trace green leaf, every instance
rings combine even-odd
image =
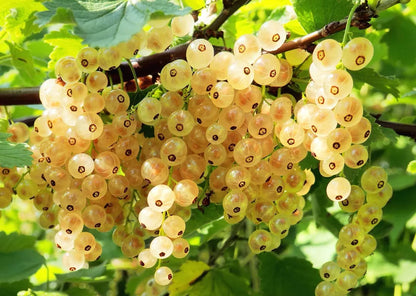
[[[327,24],[333,21],[338,21],[349,15],[349,12],[353,5],[350,0],[317,0],[313,1],[307,0],[292,0],[293,6],[298,17],[299,21],[305,30],[309,33],[322,28]]]
[[[130,106],[132,106],[136,105],[151,92],[155,90],[158,86],[157,84],[153,84],[148,87],[144,89],[143,90],[139,89],[134,93],[129,93],[130,99]]]
[[[415,186],[402,190],[393,192],[393,196],[386,205],[383,209],[383,219],[393,225],[393,228],[390,233],[391,244],[394,246],[399,238],[401,234],[404,229],[407,222],[413,215],[416,211],[416,198],[415,200],[414,195],[416,188],[416,184]]]
[[[37,15],[41,23],[48,23],[59,8],[64,8],[72,12],[76,22],[75,33],[83,39],[85,43],[91,46],[104,47],[112,46],[129,39],[136,33],[140,31],[147,22],[152,18],[168,17],[178,15],[183,15],[189,12],[189,9],[183,9],[167,0],[149,1],[145,0],[137,1],[107,0],[100,1],[80,0],[69,1],[65,0],[52,0],[42,3],[48,8],[48,12],[42,12]]]
[[[0,283],[0,290],[2,293],[2,295],[17,295],[18,292],[32,287],[32,285],[29,280],[30,279],[24,279],[22,280],[9,283]]]
[[[65,291],[65,293],[71,296],[96,296],[97,294],[97,292],[91,287],[79,288],[81,287],[72,287]],[[47,296],[46,294],[45,296]]]
[[[105,273],[106,269],[106,261],[101,264],[87,269],[82,269],[72,272],[64,274],[56,274],[56,277],[58,281],[65,282],[76,282],[83,281],[86,279],[93,279],[101,276]]]
[[[126,290],[125,290],[128,295],[134,295],[136,290],[139,285],[153,277],[154,273],[154,270],[150,269],[144,269],[140,274],[136,275],[129,276],[129,277],[126,284]]]
[[[289,257],[281,259],[273,253],[263,253],[258,256],[260,264],[259,265],[259,275],[261,282],[261,295],[268,296],[283,295],[287,296],[310,295],[314,295],[315,286],[320,280],[319,273],[312,267],[311,263],[303,259],[293,257]]]
[[[33,15],[34,12],[43,10],[45,9],[39,1],[33,0],[20,0],[18,1],[1,1],[0,6],[0,25],[2,28],[2,35],[3,31],[6,36],[6,40],[17,42],[21,42],[28,36],[34,32],[38,31],[38,26],[34,26],[33,23],[34,18]]]
[[[0,232],[0,241],[2,242],[0,245],[0,252],[3,253],[8,253],[17,251],[29,248],[33,248],[35,244],[36,240],[37,239],[33,236],[22,235],[15,232],[12,233],[7,235],[5,232]]]
[[[205,272],[211,268],[205,263],[200,261],[193,261],[189,260],[182,264],[179,271],[175,273],[175,276],[173,280],[171,285],[169,285],[169,295],[174,296],[178,295],[183,292],[190,288],[190,285]]]
[[[32,156],[32,152],[28,149],[26,144],[20,143],[12,143],[6,140],[9,138],[10,134],[6,133],[0,133],[0,166],[9,168],[16,167],[22,167],[31,165],[32,161],[33,161]]]
[[[225,270],[217,269],[211,269],[206,275],[199,279],[192,285],[190,290],[185,294],[191,296],[210,296],[214,295],[229,296],[243,296],[248,295],[248,285],[242,278],[235,275]]]
[[[75,57],[80,49],[84,47],[82,44],[82,39],[75,35],[70,32],[68,26],[63,26],[60,31],[53,31],[45,35],[43,39],[46,43],[54,47],[52,51],[49,56],[50,60],[48,64],[48,69],[54,74],[54,68],[57,61],[61,58],[67,56],[71,56]]]
[[[193,232],[202,227],[217,220],[223,216],[223,210],[222,206],[214,204],[210,204],[210,205],[201,209],[193,209],[191,217],[189,221],[187,221],[187,225],[185,235],[186,237],[190,236]]]
[[[366,83],[374,87],[376,91],[382,92],[386,94],[392,94],[396,98],[400,98],[400,92],[398,88],[399,84],[399,80],[397,78],[390,76],[385,76],[378,73],[373,69],[369,68],[365,68],[359,71],[349,71],[355,83],[357,82],[362,83]]]
[[[205,1],[203,0],[184,0],[182,1],[184,6],[192,8],[192,10],[199,10],[205,7]]]
[[[48,44],[42,39],[43,40],[36,40],[25,42],[26,48],[31,52],[35,65],[42,67],[44,72],[46,72],[50,54],[54,48],[54,47]]]
[[[370,121],[372,130],[370,136],[364,144],[366,145],[379,144],[376,142],[382,142],[386,139],[390,141],[392,143],[397,143],[398,136],[395,132],[395,131],[389,128],[385,128],[381,126],[376,122],[376,117],[372,116],[366,112],[365,111],[363,116],[364,116]]]
[[[75,24],[75,20],[73,14],[71,13],[73,12],[68,9],[61,7],[54,7],[54,9],[52,10],[48,10],[40,12],[39,11],[36,15],[37,18],[35,22],[41,26],[44,26],[48,24]],[[46,4],[46,3],[43,5],[52,5],[50,4]]]
[[[318,160],[311,155],[311,153],[308,153],[306,157],[306,158],[303,159],[299,164],[302,169],[315,169],[319,167],[319,160]]]
[[[7,132],[7,131],[9,124],[8,120],[4,118],[1,118],[0,121],[0,132]]]
[[[69,296],[69,295],[73,296],[73,294],[69,294],[65,292],[54,292],[42,291],[38,291],[34,292],[34,291],[30,289],[26,291],[21,291],[16,295],[19,296]],[[91,294],[84,294],[85,296],[89,296]],[[81,294],[77,294],[75,295],[79,295]]]
[[[409,161],[406,171],[412,174],[416,174],[416,160],[412,160],[410,163]]]
[[[316,187],[314,187],[310,194],[311,198],[312,210],[314,218],[317,224],[326,228],[337,238],[339,231],[342,227],[342,225],[333,215],[329,214],[326,208],[333,204],[328,198],[326,194],[326,187],[330,180],[319,176],[319,173],[315,174],[316,178],[315,184],[320,184]]]
[[[384,43],[388,45],[388,61],[390,62],[401,72],[403,71],[402,67],[408,67],[416,63],[416,53],[414,49],[416,46],[416,38],[411,37],[416,30],[416,22],[410,17],[404,17],[403,13],[399,10],[389,10],[380,14],[380,18],[376,21],[376,25],[377,29],[389,29],[383,36],[381,40]]]
[[[393,224],[384,220],[383,220],[369,233],[372,235],[377,239],[380,239],[389,236],[394,227]]]
[[[36,272],[42,265],[45,261],[44,257],[39,254],[36,250],[32,249],[25,249],[17,251],[6,253],[0,253],[0,282],[10,282],[22,280],[28,277]]]
[[[32,56],[30,52],[10,42],[6,41],[6,43],[9,47],[12,58],[12,63],[14,67],[18,70],[23,79],[25,86],[36,86],[42,83],[44,79],[44,75],[37,69],[35,68]]]

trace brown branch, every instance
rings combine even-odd
[[[185,43],[171,48],[163,52],[150,55],[131,60],[134,69],[138,78],[156,74],[160,72],[164,65],[168,64],[168,63],[178,59],[186,59],[186,49],[189,43]],[[39,87],[28,87],[26,88],[4,88],[0,89],[0,106],[16,105],[39,104],[41,103],[39,97]],[[120,67],[123,77],[123,81],[129,81],[133,79],[133,74],[127,62],[121,62]],[[113,84],[117,84],[121,82],[118,69],[105,72],[112,80]],[[225,48],[215,46],[213,51],[218,52]]]
[[[416,125],[406,124],[381,120],[377,118],[375,122],[379,124],[381,126],[385,128],[389,128],[393,130],[399,135],[401,135],[406,136],[415,140],[416,140]]]
[[[269,52],[275,54],[281,53],[298,48],[303,48],[305,49],[314,42],[327,37],[341,31],[345,29],[347,22],[347,18],[346,18],[339,21],[335,21],[328,24],[319,30],[298,38],[285,42],[279,49]],[[370,26],[369,22],[372,18],[376,16],[375,11],[363,3],[362,5],[358,7],[353,16],[351,23],[351,25],[360,29],[364,29]]]
[[[27,87],[23,88],[0,88],[0,106],[17,105],[41,104],[39,97],[39,87]]]
[[[224,5],[224,9],[221,12],[214,20],[211,24],[204,29],[203,28],[203,32],[216,31],[222,26],[225,21],[241,7],[245,5],[251,1],[252,0],[243,0],[231,1],[227,0],[229,1],[223,1]]]
[[[163,52],[131,60],[137,77],[144,77],[150,75],[159,73],[163,66],[172,61],[178,59],[186,59],[186,50],[188,43],[173,47]],[[315,41],[329,36],[345,29],[346,23],[345,19],[328,24],[321,29],[296,39],[286,42],[277,50],[271,53],[277,54],[297,48],[306,48]],[[6,88],[0,89],[0,105],[17,105],[40,104],[38,87],[31,87],[29,88]],[[228,0],[226,7],[206,30],[217,30],[227,19],[231,15],[242,6],[251,0],[238,0],[234,1]],[[369,26],[368,21],[375,16],[374,10],[367,6],[362,5],[356,10],[351,25],[360,28],[365,28]],[[128,64],[124,62],[119,66],[123,75],[123,81],[129,81],[133,79],[133,75]],[[120,83],[120,77],[117,69],[107,72],[115,84]],[[382,7],[385,9],[397,3],[397,1],[391,0],[387,0],[390,6]],[[215,47],[215,51],[224,50],[220,47]]]

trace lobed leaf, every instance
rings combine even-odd
[[[33,236],[22,235],[15,232],[8,234],[7,235],[4,231],[0,232],[0,241],[2,242],[0,245],[0,252],[3,253],[8,253],[22,250],[34,247],[36,240],[37,239]]]
[[[209,270],[211,268],[207,264],[201,261],[194,261],[191,260],[184,262],[181,266],[179,271],[175,273],[174,279],[169,287],[169,295],[173,296],[178,295],[183,292],[190,288],[193,282],[203,275],[203,273]]]
[[[42,265],[45,261],[44,257],[39,254],[35,249],[30,248],[28,249],[18,250],[18,251],[6,253],[0,252],[0,282],[10,282],[19,281],[25,279],[36,272]]]
[[[352,76],[355,83],[366,83],[374,87],[376,91],[382,92],[386,94],[392,94],[396,98],[400,98],[400,92],[398,88],[399,84],[399,80],[397,78],[390,76],[384,76],[377,72],[373,69],[369,68],[365,68],[359,71],[350,71],[351,76]]]
[[[244,296],[248,295],[248,286],[246,282],[241,278],[225,270],[219,269],[211,269],[208,273],[193,284],[190,290],[185,294],[191,296],[210,296],[214,295],[229,296]]]
[[[16,167],[22,167],[31,165],[32,161],[32,152],[28,149],[26,144],[20,143],[12,143],[7,140],[11,134],[0,132],[0,166],[9,168]]]
[[[222,206],[213,204],[211,204],[208,206],[203,208],[203,210],[198,209],[194,209],[193,208],[191,217],[187,224],[185,235],[187,237],[189,236],[195,231],[203,226],[214,222],[223,216],[223,210]]]
[[[45,35],[43,39],[49,45],[53,46],[53,50],[51,52],[49,56],[48,68],[51,73],[54,73],[54,68],[57,61],[61,58],[67,56],[71,56],[75,57],[81,48],[85,47],[82,44],[82,39],[77,36],[73,34],[69,31],[69,27],[65,26],[58,31],[53,31]]]
[[[129,39],[135,34],[140,31],[147,22],[152,19],[166,18],[177,15],[183,15],[189,12],[189,9],[180,9],[180,7],[166,0],[151,1],[145,0],[138,1],[108,0],[101,1],[97,0],[92,1],[86,0],[53,0],[42,3],[49,10],[37,14],[40,24],[46,24],[50,22],[59,9],[65,9],[72,12],[76,24],[75,29],[75,33],[83,39],[83,43],[96,47],[107,47],[112,46]]]
[[[44,79],[44,75],[34,66],[33,57],[29,51],[13,43],[6,41],[6,43],[9,47],[12,58],[12,65],[18,70],[20,75],[23,79],[24,85],[29,86],[40,85]]]
[[[349,12],[353,5],[350,0],[335,0],[331,1],[325,0],[318,0],[314,1],[306,0],[292,0],[293,6],[299,21],[303,28],[309,33],[314,31],[320,29],[329,23],[333,21],[337,21],[342,19],[347,16],[348,16]]]
[[[261,295],[267,296],[282,295],[288,296],[309,295],[314,295],[315,286],[320,280],[318,272],[312,267],[311,263],[304,259],[293,257],[289,257],[281,259],[273,253],[263,253],[258,256],[260,264],[259,265],[259,276],[261,280]]]

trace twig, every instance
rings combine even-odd
[[[306,49],[309,45],[316,41],[327,37],[341,31],[345,29],[349,18],[344,18],[343,20],[337,21],[332,22],[326,25],[322,28],[318,30],[306,35],[284,43],[281,47],[274,51],[269,52],[275,54],[281,53],[297,48],[302,48]],[[370,26],[369,22],[372,18],[376,16],[375,11],[370,8],[364,4],[361,4],[355,11],[351,20],[351,26],[357,27],[360,29],[364,29]]]
[[[385,128],[389,128],[395,131],[397,134],[409,137],[415,140],[416,140],[416,125],[406,124],[395,122],[386,121],[378,119],[379,116],[375,116],[376,118],[376,123]]]
[[[227,5],[227,1],[224,1],[224,8],[220,14],[219,13],[218,17],[205,29],[215,31],[219,29],[225,21],[241,7],[249,3],[252,0],[237,0]]]
[[[6,106],[13,105],[20,105],[39,104],[41,103],[39,97],[39,87],[25,87],[23,88],[4,88],[0,89],[0,105]]]

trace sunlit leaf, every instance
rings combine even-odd
[[[1,1],[0,6],[0,25],[4,31],[7,37],[6,40],[17,42],[22,42],[24,38],[39,30],[38,26],[33,24],[34,18],[33,14],[37,11],[41,11],[45,9],[42,4],[38,1],[34,0],[20,0],[18,1]]]
[[[133,1],[111,0],[100,1],[78,0],[73,1],[61,0],[44,1],[43,3],[48,10],[37,15],[41,23],[48,23],[56,13],[59,8],[65,8],[71,11],[76,22],[75,33],[83,39],[85,43],[91,46],[106,47],[114,45],[127,40],[133,35],[141,30],[150,19],[155,18],[168,17],[178,15],[183,15],[189,12],[189,9],[181,9],[176,5],[166,0],[152,1],[142,0]]]
[[[407,172],[408,172],[412,174],[416,174],[416,160],[412,160],[411,163],[410,161],[407,167]]]
[[[44,79],[44,75],[34,66],[33,57],[29,51],[15,44],[5,41],[9,47],[12,58],[12,63],[14,67],[18,70],[23,79],[25,86],[36,86],[40,84]]]
[[[35,273],[41,266],[45,261],[44,257],[39,254],[36,250],[32,249],[25,249],[17,251],[8,253],[4,253],[0,252],[0,282],[10,282],[22,280]]]
[[[7,140],[11,134],[4,133],[0,133],[0,166],[9,168],[14,167],[20,167],[29,166],[32,162],[32,152],[28,148],[26,144],[20,143],[12,143]]]
[[[182,264],[179,271],[175,273],[174,279],[172,283],[169,287],[169,291],[170,295],[174,296],[179,294],[184,291],[190,288],[190,285],[206,271],[207,271],[211,268],[205,263],[200,261],[193,261],[189,260]]]
[[[190,7],[194,10],[198,10],[204,8],[205,6],[205,1],[203,0],[183,0],[183,5],[186,7]]]
[[[61,58],[67,56],[73,56],[75,57],[81,48],[86,47],[82,43],[82,39],[75,35],[70,32],[67,27],[63,27],[60,31],[53,31],[45,35],[43,39],[46,43],[54,47],[52,51],[49,56],[50,60],[48,64],[49,71],[51,71],[54,75],[54,68],[57,61]]]
[[[338,21],[346,17],[353,6],[352,2],[348,0],[332,0],[334,1],[322,0],[311,1],[309,0],[292,0],[293,6],[298,17],[299,21],[305,30],[309,33],[313,31],[317,30],[323,27],[327,24],[333,21]]]
[[[399,84],[398,78],[385,76],[378,73],[373,69],[369,68],[365,68],[359,71],[349,71],[354,80],[354,83],[359,83],[358,86],[362,85],[362,83],[366,83],[374,87],[375,90],[382,92],[386,94],[391,94],[396,98],[400,97],[400,92],[398,88]]]

